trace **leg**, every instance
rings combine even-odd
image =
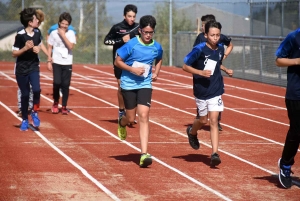
[[[71,80],[72,72],[72,65],[63,65],[65,66],[61,66],[62,70],[61,75],[61,87],[63,96],[62,97],[62,106],[65,107],[67,106],[67,103],[69,95],[69,89]]]
[[[30,111],[33,110],[33,92],[31,84],[30,87],[29,100],[29,109]],[[39,109],[38,107],[37,109]]]
[[[54,99],[53,105],[51,109],[52,113],[57,114],[59,111],[58,107],[59,99],[59,92],[61,85],[61,76],[62,72],[61,65],[60,65],[53,63],[52,68],[53,66],[53,101]]]
[[[21,131],[27,131],[28,129],[28,110],[29,94],[30,87],[29,80],[29,76],[20,76],[16,75],[16,79],[20,90],[21,92],[21,101],[22,119],[23,119],[20,128]]]
[[[212,167],[219,165],[221,162],[218,152],[219,138],[219,130],[218,125],[219,121],[218,120],[220,112],[221,111],[223,111],[224,107],[223,102],[221,96],[217,96],[208,100],[208,108],[210,119],[210,128],[211,142],[212,148],[211,163],[210,163]]]
[[[40,86],[40,77],[39,72],[33,72],[29,74],[30,82],[31,87],[32,85],[33,99],[33,111],[31,113],[32,120],[33,124],[35,127],[39,127],[40,125],[40,119],[39,119],[37,111],[38,111],[40,102],[40,91],[41,93]]]
[[[125,113],[125,106],[123,97],[120,86],[120,81],[121,83],[120,79],[122,74],[122,70],[119,68],[115,66],[114,67],[114,74],[117,80],[118,89],[117,92],[117,96],[119,108],[119,117],[123,116]]]
[[[285,188],[290,188],[292,185],[291,170],[291,166],[295,163],[294,159],[297,153],[299,147],[300,139],[300,101],[298,100],[290,100],[286,99],[285,101],[289,119],[290,121],[290,126],[286,137],[285,144],[283,150],[281,159],[279,159],[278,163],[280,171],[279,174],[279,180],[281,185]]]
[[[222,126],[220,125],[221,117],[222,112],[219,112],[218,119],[218,130],[221,131],[223,130]]]
[[[18,88],[17,93],[18,107],[18,116],[21,117],[22,117],[21,104],[21,91],[19,87]]]

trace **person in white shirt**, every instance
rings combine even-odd
[[[73,57],[72,50],[76,43],[76,39],[74,31],[67,30],[70,24],[71,24],[72,18],[70,14],[65,12],[60,15],[58,24],[59,28],[51,32],[48,39],[48,53],[50,56],[52,52],[52,58],[48,57],[47,65],[48,69],[53,71],[53,96],[54,102],[51,111],[55,114],[59,113],[59,109],[58,107],[60,95],[59,94],[60,88],[62,91],[62,106],[61,110],[62,114],[68,114],[67,105],[69,94],[69,89],[71,80],[72,70]]]

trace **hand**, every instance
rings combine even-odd
[[[124,42],[125,43],[129,41],[130,39],[130,35],[128,34],[122,37],[122,38]]]
[[[26,41],[25,45],[26,51],[34,47],[34,44],[32,40],[27,40],[29,41]]]
[[[200,74],[201,76],[209,78],[211,75],[211,70],[204,70],[200,72]]]
[[[136,68],[132,68],[131,72],[134,74],[139,75],[137,76],[142,76],[144,74],[145,70],[145,68],[143,67],[134,67]]]
[[[34,46],[33,48],[33,52],[37,54],[38,54],[40,50],[40,46]]]
[[[227,74],[231,77],[233,76],[233,70],[229,69],[228,69],[224,72]]]
[[[152,75],[152,81],[156,81],[158,76],[156,75],[158,74],[154,73]]]
[[[61,36],[65,35],[65,33],[66,33],[64,29],[58,28],[58,34]]]
[[[50,72],[51,71],[53,70],[52,65],[52,63],[51,62],[47,62],[47,68]]]

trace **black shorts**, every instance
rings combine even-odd
[[[121,89],[121,92],[124,100],[125,108],[126,110],[134,109],[138,104],[143,105],[150,107],[151,106],[152,90],[151,88],[141,88],[143,89],[127,90]]]
[[[117,79],[120,79],[121,77],[122,71],[123,70],[115,66],[113,67],[114,69],[114,74]]]

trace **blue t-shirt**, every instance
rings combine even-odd
[[[287,36],[281,43],[276,52],[276,56],[279,58],[289,58],[291,59],[300,57],[300,29],[298,29],[287,35]],[[292,66],[287,67],[287,78],[286,99],[295,100],[300,100],[300,65],[296,65]]]
[[[223,78],[221,74],[220,65],[221,67],[221,62],[224,56],[224,47],[222,44],[218,44],[218,48],[215,50],[210,49],[204,42],[195,46],[192,50],[184,59],[184,63],[187,65],[199,70],[204,70],[204,68],[208,62],[216,62],[215,67],[214,73],[208,78],[195,74],[193,74],[193,86],[194,96],[198,99],[205,100],[224,94],[224,87]]]
[[[57,29],[58,29],[58,23],[57,23],[53,25],[49,28],[48,33],[48,35],[53,31]],[[68,31],[69,30],[75,31],[74,32],[76,36],[76,32],[73,26],[71,25],[69,25],[68,27]]]
[[[127,65],[132,66],[133,62],[135,61],[147,64],[151,66],[147,77],[141,76],[136,75],[125,70],[122,70],[122,74],[120,79],[122,84],[120,86],[122,89],[129,90],[145,88],[152,88],[152,66],[155,60],[161,60],[163,55],[163,50],[160,44],[154,40],[151,44],[145,44],[141,41],[139,37],[135,37],[129,41],[117,50],[117,53],[121,58]]]

